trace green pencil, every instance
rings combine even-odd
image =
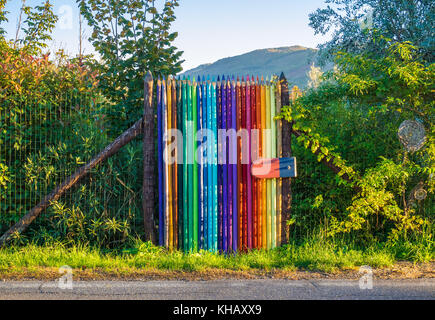
[[[271,106],[271,158],[277,158],[276,142],[275,144],[276,138],[276,124],[275,115],[276,111],[275,98],[275,86],[273,83],[270,88]],[[272,178],[272,186],[271,190],[272,194],[271,198],[272,204],[271,210],[272,218],[271,228],[272,236],[272,240],[271,247],[274,248],[276,247],[276,188],[277,180]]]
[[[193,127],[193,116],[192,93],[192,88],[189,76],[188,79],[187,95],[188,109],[188,119],[187,125],[188,129],[187,134],[187,154],[188,162],[187,166],[188,170],[188,250],[191,251],[193,242],[193,214],[194,210],[193,205],[193,196],[194,192],[193,181]]]
[[[193,126],[192,135],[191,140],[192,138],[193,156],[193,220],[193,242],[192,247],[194,251],[198,251],[198,217],[199,213],[198,200],[199,202],[198,193],[198,165],[196,157],[197,149],[196,137],[197,129],[197,85],[194,79],[193,81],[192,90],[192,108]]]

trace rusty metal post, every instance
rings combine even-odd
[[[292,197],[291,182],[291,178],[282,180],[282,203],[281,238],[281,244],[287,244],[289,239],[289,227],[286,222],[290,219],[291,211]],[[292,126],[293,124],[286,121],[282,121],[282,157],[292,157],[291,143],[292,145]],[[289,106],[289,91],[287,79],[285,78],[284,73],[281,73],[280,79],[281,93],[281,102],[282,106]]]

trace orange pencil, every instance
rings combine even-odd
[[[168,220],[169,225],[168,242],[169,249],[173,249],[173,191],[172,185],[173,181],[172,170],[172,165],[167,164],[168,168],[168,183],[169,183],[168,187],[169,217],[169,222]],[[169,137],[168,133],[172,126],[172,83],[171,79],[168,79],[166,88],[167,104],[167,129],[168,131],[166,134],[168,139]],[[166,141],[166,147],[170,142],[171,141]],[[168,153],[168,159],[172,156]]]
[[[262,76],[261,87],[261,127],[262,145],[261,158],[265,158],[266,154],[266,141],[265,137],[266,121],[266,87]],[[262,187],[261,188],[262,191],[261,196],[262,210],[261,208],[262,216],[262,248],[265,249],[267,248],[267,192],[266,181],[262,179],[261,183]]]

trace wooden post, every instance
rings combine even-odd
[[[286,222],[290,219],[292,198],[291,183],[291,178],[286,179],[282,179],[282,210],[281,233],[281,244],[287,244],[289,239],[289,227]],[[292,155],[291,147],[292,141],[292,128],[293,124],[283,120],[282,125],[282,157],[291,157]],[[289,106],[289,92],[287,79],[285,77],[283,72],[280,77],[281,93],[281,102],[282,106]]]
[[[153,78],[151,72],[148,71],[144,80],[144,100],[143,145],[143,179],[142,202],[144,221],[144,227],[146,240],[155,244],[156,234],[154,219],[155,197],[155,148],[154,129],[155,115],[153,107]]]

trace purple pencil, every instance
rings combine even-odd
[[[226,148],[227,152],[226,156],[227,164],[228,194],[228,232],[227,236],[228,246],[228,251],[232,250],[233,220],[233,181],[232,179],[233,175],[232,170],[231,153],[233,140],[230,135]],[[232,128],[232,101],[231,84],[229,76],[227,78],[227,128],[230,129]]]
[[[222,234],[222,249],[224,253],[227,253],[227,246],[228,248],[227,239],[228,234],[227,219],[228,202],[227,191],[228,178],[227,175],[227,163],[226,159],[227,149],[227,145],[226,136],[223,136],[225,140],[221,141],[222,148],[221,151],[220,159],[222,159],[222,195],[223,201],[222,205],[223,209],[222,226],[223,233]],[[223,75],[222,80],[221,88],[222,98],[221,127],[222,131],[226,129],[227,105],[226,107],[227,95],[227,86],[225,81],[225,77]]]

